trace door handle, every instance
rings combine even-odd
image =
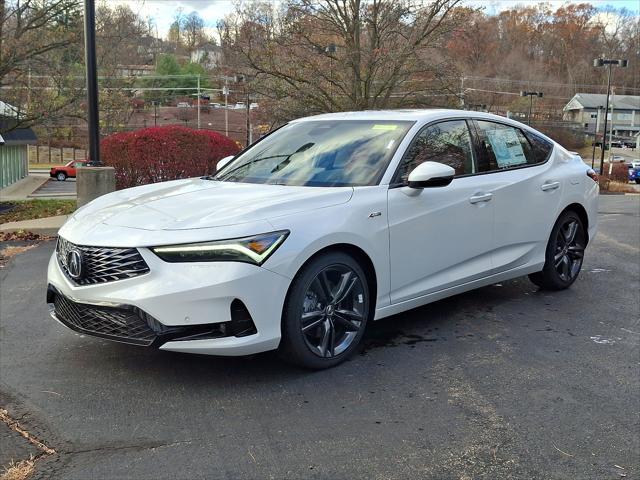
[[[557,189],[560,185],[560,181],[553,181],[551,182],[546,182],[542,184],[541,189],[544,191],[548,191]]]
[[[472,204],[480,203],[483,202],[487,202],[491,200],[493,196],[493,194],[489,193],[481,193],[474,195],[469,198],[469,202]]]

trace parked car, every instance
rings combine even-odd
[[[64,181],[68,178],[76,178],[76,168],[80,166],[86,166],[90,165],[90,161],[84,160],[82,161],[71,161],[63,166],[55,166],[50,169],[50,177],[55,178],[59,181]]]
[[[640,162],[633,162],[629,169],[629,181],[632,181],[636,183],[636,184],[640,184]]]
[[[104,195],[75,212],[60,230],[57,246],[49,262],[47,301],[53,304],[52,316],[76,332],[132,344],[158,347],[163,350],[218,355],[245,355],[275,349],[289,361],[314,369],[335,366],[357,350],[368,323],[465,291],[525,275],[542,289],[565,290],[579,277],[586,246],[596,235],[598,191],[595,173],[575,154],[523,123],[481,112],[449,110],[410,110],[334,113],[295,120],[258,141],[239,155],[221,160],[215,175],[135,187]]]
[[[189,102],[187,102],[181,101],[183,102],[178,102],[177,105],[178,108],[190,108],[191,106]]]

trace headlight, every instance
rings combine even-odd
[[[260,265],[281,245],[288,235],[290,231],[279,231],[243,238],[198,243],[153,247],[151,249],[158,257],[167,262],[199,262],[232,261],[245,262]]]

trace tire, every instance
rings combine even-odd
[[[553,228],[546,249],[544,270],[529,275],[529,279],[540,288],[550,290],[560,290],[568,288],[578,277],[582,264],[587,243],[587,236],[581,218],[573,211],[565,211],[558,219]]]
[[[357,348],[361,340],[371,313],[373,303],[370,298],[370,292],[363,269],[353,257],[341,252],[328,252],[313,259],[302,268],[292,281],[285,303],[282,320],[282,338],[279,349],[279,354],[282,359],[290,363],[316,370],[332,367],[346,360]]]
[[[67,175],[63,172],[58,172],[56,175],[56,179],[59,181],[65,181],[67,177]]]
[[[640,184],[640,178],[636,178],[635,181],[636,184]]]

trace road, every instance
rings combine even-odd
[[[601,196],[600,233],[588,249],[582,274],[570,290],[552,293],[539,291],[525,278],[489,286],[372,324],[361,352],[340,367],[320,372],[303,371],[280,362],[272,353],[246,358],[218,358],[186,355],[134,347],[75,335],[49,318],[45,302],[45,264],[55,245],[50,241],[13,258],[0,273],[2,283],[1,378],[2,403],[13,418],[57,452],[38,461],[35,478],[96,479],[261,479],[265,478],[364,479],[595,479],[640,478],[640,305],[640,196]]]

